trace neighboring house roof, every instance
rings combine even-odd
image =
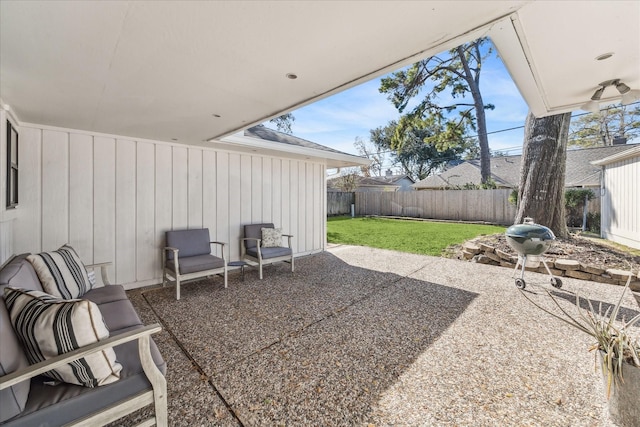
[[[598,186],[600,182],[600,169],[596,166],[592,165],[591,162],[628,150],[632,145],[616,145],[612,146],[567,150],[565,187],[588,186]],[[450,187],[461,187],[467,184],[481,184],[480,160],[474,159],[455,166],[437,175],[430,176],[412,185],[416,189],[438,189]],[[492,177],[498,187],[511,188],[518,186],[520,175],[521,154],[516,156],[491,157],[491,171]]]
[[[416,183],[415,182],[409,175],[405,174],[398,174],[396,175],[388,175],[377,177],[375,177],[375,179],[386,182],[387,183],[395,184],[405,179],[409,180],[413,183]]]

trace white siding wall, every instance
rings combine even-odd
[[[6,156],[7,152],[7,142],[6,138],[7,130],[7,120],[10,121],[13,127],[18,128],[16,120],[3,107],[0,99],[0,266],[14,254],[14,234],[15,220],[19,212],[18,208],[10,209],[6,209],[6,194],[7,160]],[[19,158],[19,168],[25,167],[23,158]],[[19,144],[22,144],[22,135],[19,135]],[[19,203],[22,203],[22,193],[19,196]],[[22,186],[21,181],[18,185]]]
[[[121,138],[64,129],[41,128],[31,125],[20,127],[20,206],[12,223],[14,253],[53,250],[67,242],[74,246],[85,263],[112,261],[116,264],[110,273],[111,280],[130,288],[160,282],[161,253],[165,230],[206,227],[210,229],[211,239],[228,243],[227,259],[239,259],[242,224],[254,222],[273,222],[286,233],[294,234],[294,251],[299,255],[323,250],[325,245],[325,215],[324,163],[237,153],[169,143]],[[0,236],[6,238],[12,231],[5,231]]]
[[[602,200],[601,222],[602,228],[601,233],[604,238],[632,247],[640,249],[640,185],[640,156],[609,164],[605,166],[603,179],[604,189]]]

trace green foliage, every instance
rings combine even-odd
[[[589,189],[571,188],[566,190],[565,191],[565,206],[568,208],[574,208],[578,206],[583,206],[585,200],[592,200],[596,197],[592,190]]]
[[[449,148],[439,149],[431,138],[442,130],[433,123],[422,119],[403,131],[401,147],[394,147],[393,141],[398,125],[396,121],[390,121],[386,126],[377,128],[370,131],[370,140],[378,148],[385,151],[391,150],[391,156],[394,163],[399,163],[405,172],[415,180],[421,180],[430,175],[451,160],[459,159],[468,146],[462,137],[457,144]]]
[[[479,184],[471,183],[466,183],[461,186],[448,186],[447,189],[458,190],[482,190],[497,189],[497,185],[493,179],[489,179],[487,182]]]
[[[509,203],[510,203],[515,206],[517,206],[518,198],[518,192],[519,192],[517,188],[513,188],[511,192],[508,199]]]
[[[482,166],[483,182],[489,178],[490,170],[489,165],[490,157],[484,113],[485,109],[494,109],[493,105],[484,102],[480,91],[480,75],[483,60],[492,53],[492,48],[486,48],[489,39],[481,38],[475,41],[461,45],[439,56],[433,56],[416,63],[381,80],[380,92],[384,93],[402,115],[394,132],[391,147],[400,150],[406,142],[405,135],[413,129],[436,128],[440,131],[429,136],[427,143],[432,143],[438,150],[442,151],[456,146],[469,130],[478,132]],[[407,108],[417,97],[421,98],[411,111],[405,112]],[[444,102],[442,98],[453,100]]]
[[[640,136],[640,106],[627,106],[617,105],[602,110],[598,113],[591,113],[573,117],[570,126],[569,145],[582,147],[607,146],[612,145],[614,138],[619,137],[625,137],[630,140]]]
[[[373,247],[394,250],[411,253],[440,256],[448,246],[458,244],[480,235],[500,233],[504,233],[505,227],[486,225],[422,221],[381,219],[377,218],[360,218],[334,217],[327,220],[327,238],[330,243],[337,243]]]
[[[600,234],[601,230],[601,214],[598,212],[588,212],[587,215],[587,230],[594,233],[599,234]]]

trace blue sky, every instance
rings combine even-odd
[[[294,135],[347,153],[358,154],[353,144],[357,136],[368,142],[370,130],[385,125],[391,120],[397,119],[399,115],[392,103],[386,99],[386,95],[379,92],[380,78],[379,78],[293,111],[295,119],[292,129]],[[487,110],[487,122],[488,132],[523,126],[528,110],[527,106],[501,61],[494,52],[483,64],[480,85],[484,101],[496,105],[495,111]],[[523,140],[523,130],[520,128],[512,131],[489,134],[489,144],[492,151],[509,150],[508,154],[520,154]],[[274,127],[273,123],[264,123],[269,127]]]

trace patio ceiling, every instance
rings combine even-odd
[[[640,89],[640,3],[636,1],[549,2],[545,1],[470,1],[465,3],[442,1],[383,2],[353,1],[219,1],[215,2],[183,1],[148,2],[138,1],[4,1],[0,2],[0,98],[13,109],[21,121],[112,134],[201,145],[325,97],[480,36],[490,36],[532,111],[539,116],[575,109],[587,101],[600,82],[618,77],[633,89]],[[595,61],[596,56],[612,51],[614,55],[606,61]],[[616,89],[608,88],[602,99],[610,98]],[[288,73],[297,74],[297,79],[287,78]]]

